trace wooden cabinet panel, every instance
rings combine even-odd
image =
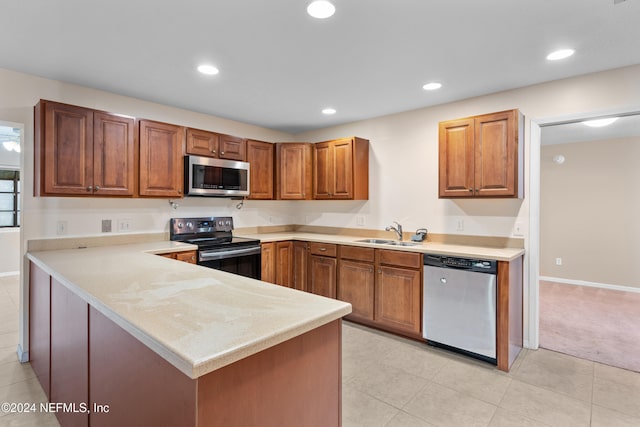
[[[275,242],[270,242],[266,243],[261,243],[261,280],[267,282],[271,283],[275,283],[276,279],[275,275],[276,267],[275,246]]]
[[[88,304],[57,281],[52,278],[51,289],[51,386],[50,401],[55,402],[73,403],[78,408],[89,402],[89,333]],[[60,411],[55,413],[61,425],[70,426],[88,426],[89,418],[88,413]]]
[[[197,253],[194,249],[193,251],[175,252],[175,259],[179,261],[195,264],[197,263]]]
[[[41,155],[40,163],[35,167],[45,166],[41,176],[43,187],[42,194],[36,195],[84,195],[92,193],[93,179],[93,111],[85,108],[45,101],[41,101],[40,108],[44,107],[44,116],[38,117],[38,105],[36,108],[36,121],[41,120],[44,124],[40,123],[39,128],[42,134],[35,136],[40,139],[42,147],[37,154]]]
[[[378,266],[378,274],[375,287],[375,320],[381,325],[419,337],[421,332],[421,293],[422,283],[420,270],[413,270],[388,266]]]
[[[274,144],[252,140],[247,140],[247,160],[250,164],[250,192],[249,199],[265,199],[263,200],[273,199],[274,165]]]
[[[312,145],[308,143],[276,143],[276,198],[280,200],[303,200],[312,198]]]
[[[309,286],[308,288],[309,292],[331,298],[336,298],[337,266],[337,261],[335,258],[316,255],[310,255],[309,268]]]
[[[347,318],[354,320],[359,320],[374,321],[374,289],[375,281],[374,264],[340,259],[338,265],[337,294],[337,299],[347,302],[352,303],[352,312]]]
[[[523,117],[518,110],[506,111],[439,123],[439,198],[470,197],[523,197]]]
[[[422,269],[423,265],[422,253],[401,251],[382,249],[378,249],[376,253],[378,258],[377,260],[379,264],[384,264],[418,269]]]
[[[220,152],[219,157],[225,159],[242,161],[246,160],[246,139],[228,135],[219,135],[219,146]]]
[[[29,362],[48,399],[50,398],[50,357],[51,343],[50,326],[51,304],[51,279],[49,275],[34,264],[30,262],[29,309]]]
[[[375,248],[358,247],[354,246],[342,245],[340,248],[340,258],[352,260],[369,262],[373,263],[375,260]]]
[[[183,197],[183,174],[184,164],[183,160],[184,144],[184,128],[170,124],[140,120],[140,169],[139,176],[140,180],[139,189],[140,196],[159,197]]]
[[[299,290],[306,291],[308,278],[307,274],[308,264],[308,246],[307,242],[295,241],[293,243],[293,267],[292,265],[293,273],[293,288]]]
[[[354,137],[318,143],[314,144],[314,169],[313,192],[315,199],[343,199],[368,200],[368,140]]]
[[[292,287],[293,283],[293,242],[289,241],[284,242],[276,242],[275,247],[276,268],[275,269],[275,283],[282,286],[288,287]]]
[[[110,195],[133,196],[135,179],[135,122],[133,118],[95,111],[94,116],[94,132],[93,141],[94,145],[93,176],[94,194],[99,195]]]
[[[218,157],[219,141],[219,134],[211,132],[188,128],[186,131],[186,153],[188,154],[212,157]]]
[[[332,257],[336,257],[337,253],[337,245],[335,244],[322,243],[314,242],[309,242],[309,250],[311,254]]]

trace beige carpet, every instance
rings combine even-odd
[[[540,347],[617,367],[640,372],[640,293],[628,292],[540,281]]]

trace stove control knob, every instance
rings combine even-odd
[[[183,229],[183,224],[182,223],[178,223],[177,226],[177,227],[181,229],[182,227]]]
[[[189,229],[193,227],[193,224],[191,222],[187,222],[186,225],[188,229],[189,227]]]

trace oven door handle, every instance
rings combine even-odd
[[[224,259],[241,256],[256,255],[261,254],[261,247],[253,247],[252,248],[248,248],[233,250],[229,250],[212,252],[208,252],[204,251],[199,253],[199,261],[207,261]]]

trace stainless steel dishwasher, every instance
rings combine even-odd
[[[423,326],[423,335],[429,344],[454,350],[496,364],[496,283],[497,262],[493,261],[430,255],[426,254],[424,259]]]

